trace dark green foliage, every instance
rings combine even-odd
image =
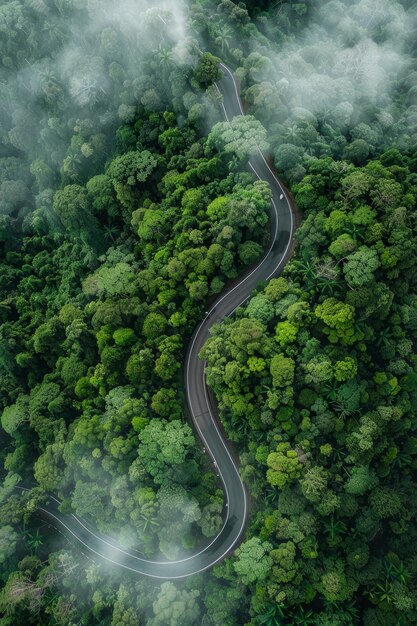
[[[417,582],[415,473],[417,449],[416,140],[415,10],[412,2],[315,2],[208,0],[187,3],[183,23],[170,11],[141,3],[81,2],[77,0],[9,0],[0,6],[0,231],[0,463],[7,475],[0,490],[0,625],[207,626],[310,625],[327,626],[405,626],[417,622]],[[248,175],[246,160],[264,147],[290,187],[303,214],[296,254],[281,277],[261,286],[243,309],[217,328],[203,351],[225,429],[240,454],[241,472],[251,494],[251,515],[243,544],[210,572],[176,583],[133,578],[88,560],[35,514],[47,491],[63,498],[63,510],[83,516],[92,526],[150,557],[176,558],[184,549],[199,550],[222,526],[223,495],[184,418],[182,368],[186,344],[208,301],[261,256],[267,242],[268,185]],[[214,82],[222,78],[220,59],[234,69],[249,115],[224,123]],[[24,494],[13,490],[20,475],[41,485]]]
[[[386,565],[406,568],[415,556],[409,542],[415,533],[413,519],[417,512],[413,478],[416,417],[415,390],[408,382],[415,376],[415,334],[409,320],[415,304],[417,231],[414,222],[414,207],[405,209],[409,195],[416,197],[415,164],[404,158],[401,173],[385,165],[392,159],[389,152],[361,169],[345,162],[343,169],[329,159],[314,162],[314,177],[309,174],[294,189],[296,201],[310,184],[313,199],[297,235],[299,246],[295,259],[287,263],[283,278],[273,280],[238,313],[234,322],[218,326],[201,353],[208,361],[207,379],[215,391],[229,436],[244,447],[242,472],[259,496],[250,539],[241,550],[258,536],[273,545],[266,551],[274,561],[266,569],[264,586],[253,588],[252,603],[254,614],[266,603],[281,600],[288,609],[302,605],[302,610],[316,612],[320,606],[329,617],[328,603],[337,603],[340,609],[356,598],[359,615],[376,615],[373,604],[383,608],[385,617],[395,623],[412,623],[416,603],[411,574],[401,582],[387,574]],[[239,558],[234,565],[239,578],[246,584],[254,582],[254,568],[246,570]],[[320,238],[311,236],[318,219],[323,226]]]
[[[198,61],[194,74],[195,79],[202,88],[206,88],[212,84],[222,75],[219,67],[220,59],[207,52],[205,52]]]

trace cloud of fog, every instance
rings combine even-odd
[[[361,0],[356,2],[332,0],[320,8],[314,10],[308,24],[296,37],[285,42],[277,53],[262,47],[256,50],[270,59],[264,70],[255,72],[256,81],[273,90],[276,98],[285,106],[277,109],[277,115],[269,121],[288,121],[302,114],[301,108],[315,115],[336,107],[344,111],[348,119],[353,112],[358,119],[358,110],[371,103],[382,109],[388,109],[393,103],[400,79],[408,90],[413,84],[408,75],[413,62],[408,50],[409,36],[415,25],[414,15],[397,2],[389,0]],[[271,33],[274,27],[272,22]]]
[[[90,0],[86,2],[65,4],[55,0],[55,4],[60,12],[59,18],[55,7],[48,7],[41,1],[34,3],[32,8],[27,10],[25,30],[33,28],[43,40],[44,45],[31,50],[31,44],[27,44],[22,52],[13,54],[20,59],[15,70],[0,65],[0,134],[6,147],[26,152],[30,160],[43,156],[42,152],[51,154],[50,163],[58,169],[62,165],[75,119],[91,119],[95,132],[99,132],[112,122],[117,123],[117,107],[126,100],[132,103],[131,82],[137,82],[136,96],[140,98],[139,90],[152,88],[149,77],[144,78],[141,66],[144,57],[161,48],[179,49],[186,36],[185,4],[180,0],[162,0],[158,2],[147,0]],[[118,64],[124,94],[112,84],[111,64]],[[21,25],[16,24],[16,33],[22,33]],[[37,24],[30,11],[36,11]]]

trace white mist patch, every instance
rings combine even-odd
[[[405,71],[411,59],[403,47],[404,33],[413,28],[413,24],[403,7],[394,1],[383,0],[377,3],[372,0],[364,0],[354,3],[344,3],[332,0],[314,14],[308,26],[293,40],[285,44],[278,53],[262,50],[261,54],[268,56],[272,63],[266,64],[257,81],[272,83],[287,106],[290,117],[294,117],[294,107],[301,107],[315,114],[330,108],[349,103],[358,108],[358,99],[365,97],[379,106],[389,106],[398,75]]]
[[[132,100],[131,92],[135,92],[135,101],[141,100],[142,94],[153,87],[142,73],[142,62],[163,51],[168,53],[174,62],[181,63],[190,60],[187,41],[186,4],[181,0],[162,0],[158,3],[147,0],[89,0],[72,4],[71,10],[62,10],[60,14],[45,18],[44,32],[45,48],[38,47],[32,59],[30,53],[11,71],[3,70],[3,87],[0,97],[0,124],[13,131],[12,144],[33,159],[39,155],[39,133],[44,132],[43,143],[47,143],[50,135],[54,134],[53,161],[58,167],[68,147],[69,127],[65,128],[67,121],[88,118],[96,131],[117,119],[120,102],[114,102],[114,83],[117,72],[126,80],[120,80],[121,88],[131,91],[128,97]],[[22,133],[22,123],[18,129],[14,119],[17,108],[27,112],[29,136],[20,138],[16,132]],[[40,1],[34,8],[41,16],[46,9]],[[61,125],[60,118],[67,120]]]
[[[87,38],[96,42],[91,45],[93,54],[87,57],[78,47],[70,43],[63,50],[57,64],[57,68],[61,79],[67,84],[69,93],[74,102],[81,107],[95,105],[106,95],[109,80],[107,68],[102,56],[103,52],[106,48],[111,49],[116,60],[122,61],[125,67],[135,67],[143,53],[149,53],[157,49],[165,39],[170,46],[181,45],[186,36],[186,23],[183,3],[170,0],[155,4],[145,0],[122,0],[116,3],[112,0],[89,0],[87,7],[89,21],[80,28]],[[176,55],[178,60],[185,55]]]
[[[94,30],[100,30],[107,26],[117,26],[122,32],[128,36],[136,35],[141,37],[140,42],[145,45],[149,42],[149,29],[154,27],[162,31],[164,26],[169,28],[169,38],[174,41],[182,41],[186,35],[185,4],[180,0],[164,0],[160,2],[151,2],[147,0],[122,0],[118,2],[111,0],[89,0],[87,6],[91,21],[90,27]]]
[[[105,70],[103,60],[97,56],[86,58],[77,50],[73,49],[67,51],[65,55],[65,71],[69,93],[78,106],[82,107],[96,104],[106,94],[107,90],[108,79],[105,74]]]

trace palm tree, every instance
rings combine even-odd
[[[278,489],[272,487],[268,487],[265,493],[266,493],[265,497],[266,501],[270,504],[274,504],[278,502],[279,497],[279,493]]]
[[[352,600],[346,607],[346,604],[342,602],[338,601],[324,600],[323,603],[325,609],[332,609],[335,614],[345,612],[354,617],[358,617],[359,613],[355,605],[355,600]]]
[[[283,626],[284,622],[283,620],[284,616],[283,609],[285,605],[273,604],[268,604],[265,609],[264,612],[256,617],[256,623],[263,626]]]
[[[290,127],[289,127],[284,137],[285,142],[293,143],[297,144],[298,134],[298,128],[296,124],[294,124]]]
[[[352,599],[348,605],[343,605],[343,610],[347,613],[352,617],[354,618],[358,618],[359,616],[359,612],[357,608],[355,599]]]
[[[79,180],[79,170],[82,162],[80,153],[71,152],[64,158],[63,168],[63,172],[73,179],[75,180]]]
[[[200,27],[199,22],[195,19],[191,18],[188,20],[188,24],[189,30],[198,35],[199,33],[200,35]]]
[[[157,51],[155,51],[155,53],[163,70],[168,70],[171,65],[173,64],[173,58],[172,51],[166,48],[165,48],[160,44]]]
[[[146,533],[147,530],[151,528],[155,529],[160,526],[156,513],[155,509],[152,503],[148,503],[143,506],[140,512],[139,517],[138,523],[142,532]]]
[[[378,336],[376,340],[376,344],[378,347],[382,345],[385,347],[390,344],[390,340],[392,339],[393,334],[392,329],[388,326],[383,329],[383,330],[378,332]]]
[[[230,27],[226,25],[222,25],[217,31],[217,35],[215,40],[217,45],[220,45],[223,53],[225,49],[229,49],[229,42],[232,38],[232,35]]]
[[[333,279],[329,279],[322,277],[317,280],[316,285],[319,291],[324,295],[328,295],[333,296],[337,293],[341,293],[343,290],[344,284],[341,280]]]
[[[347,455],[347,451],[345,447],[338,447],[333,450],[332,454],[335,461],[343,461]]]
[[[357,240],[357,239],[361,237],[365,231],[366,231],[367,227],[366,225],[358,224],[353,224],[346,228],[346,232],[350,234],[352,238]]]
[[[43,538],[39,532],[38,528],[34,534],[33,534],[27,531],[25,534],[26,534],[26,543],[31,552],[32,553],[36,553],[43,543]]]
[[[294,261],[294,265],[298,271],[302,274],[307,286],[307,288],[311,288],[315,285],[317,277],[316,271],[314,265],[309,261]]]
[[[235,432],[239,434],[240,435],[247,435],[248,433],[249,426],[245,419],[240,416],[235,416],[237,415],[233,414],[231,416],[231,423]]]
[[[339,520],[335,521],[333,514],[332,514],[329,521],[324,524],[324,530],[325,534],[328,534],[332,542],[336,540],[339,536],[346,533],[347,527],[345,523]]]
[[[326,399],[334,402],[337,398],[337,394],[339,387],[339,383],[335,381],[331,382],[329,382],[324,385],[323,389]]]
[[[348,417],[352,417],[361,412],[357,409],[351,409],[347,406],[346,401],[333,401],[331,404],[334,410],[342,419],[346,419]],[[327,387],[331,387],[332,385],[328,383]]]
[[[264,438],[265,433],[263,432],[265,431],[257,430],[253,430],[251,434],[252,439],[256,442],[259,443],[261,443]]]
[[[394,600],[393,585],[387,578],[384,584],[380,584],[374,585],[370,591],[367,594],[371,600],[377,604],[383,604],[385,603],[389,605],[393,603]]]
[[[328,123],[332,121],[333,116],[333,112],[331,109],[324,107],[317,113],[317,117],[319,121],[320,126],[322,127],[323,125]]]
[[[114,242],[119,232],[119,228],[114,225],[108,225],[104,227],[104,235],[106,240],[110,240]]]
[[[396,466],[399,468],[409,467],[411,463],[411,457],[408,453],[403,450],[397,454],[397,455],[392,464],[394,468]]]
[[[299,607],[296,612],[291,614],[291,620],[292,618],[291,624],[299,626],[308,626],[316,623],[312,609],[307,610],[302,607]]]
[[[412,577],[410,573],[402,561],[401,561],[396,565],[388,559],[384,559],[384,566],[387,574],[387,578],[392,580],[397,581],[406,586],[410,581]]]

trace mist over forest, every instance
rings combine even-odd
[[[334,157],[341,158],[346,152],[353,161],[369,157],[394,144],[405,150],[413,149],[416,140],[415,47],[416,11],[414,6],[407,7],[389,0],[376,3],[363,1],[345,4],[333,1],[309,8],[309,20],[294,36],[287,37],[277,51],[270,41],[276,40],[279,27],[273,23],[285,23],[286,14],[285,7],[281,2],[269,18],[259,17],[257,23],[268,39],[256,43],[238,72],[246,88],[244,95],[256,116],[271,130],[273,147],[281,146],[276,158],[285,168],[291,160],[296,161],[298,168],[293,173],[299,180],[305,173],[301,165],[302,152],[296,155],[293,147],[289,161],[285,143],[301,147],[308,141],[308,150],[312,156],[323,156],[329,143]],[[347,147],[339,134],[340,129],[345,138],[354,144]]]
[[[103,626],[281,626],[299,624],[326,626],[404,626],[417,623],[416,479],[417,461],[417,56],[417,6],[410,0],[285,1],[3,0],[0,9],[0,418],[0,626],[99,624]],[[225,497],[217,472],[200,445],[187,417],[183,367],[189,340],[209,305],[262,257],[269,244],[270,186],[250,173],[246,160],[261,146],[298,206],[295,250],[280,276],[260,285],[245,305],[215,327],[201,354],[227,439],[232,443],[252,505],[242,544],[212,569],[180,581],[158,581],[110,566],[80,551],[76,541],[52,530],[37,509],[48,505],[48,493],[59,499],[62,515],[75,514],[108,539],[108,558],[122,548],[151,559],[174,560],[199,552],[217,536],[225,518]],[[225,123],[215,82],[222,78],[221,60],[236,74],[246,114]]]
[[[409,149],[415,140],[416,112],[414,41],[416,22],[416,8],[385,0],[377,4],[364,0],[347,5],[334,1],[308,6],[309,19],[295,33],[289,32],[288,4],[279,2],[266,16],[258,16],[254,23],[264,35],[241,40],[238,19],[229,20],[228,4],[209,5],[207,23],[198,24],[198,8],[178,2],[157,4],[126,0],[116,6],[110,0],[105,2],[72,3],[8,2],[1,7],[0,26],[3,33],[0,102],[3,156],[25,157],[26,162],[42,159],[48,169],[44,174],[43,187],[55,187],[61,172],[66,181],[82,182],[102,167],[112,150],[109,137],[118,125],[134,119],[138,102],[160,111],[172,97],[165,85],[156,88],[153,78],[142,66],[146,59],[157,74],[167,72],[167,63],[186,69],[196,64],[196,52],[192,42],[204,49],[212,36],[220,50],[231,56],[245,87],[244,95],[255,113],[272,134],[272,147],[288,143],[302,146],[303,138],[290,135],[297,121],[312,122],[305,131],[314,155],[324,153],[317,123],[340,129],[355,140],[360,157],[367,149],[369,155],[395,141],[400,148]],[[12,193],[7,184],[2,195],[3,214],[18,209],[47,208],[49,195],[45,193],[35,201],[27,187],[15,184]],[[23,178],[9,173],[7,180],[33,180],[27,170]],[[344,146],[338,137],[340,155]],[[298,179],[304,171],[298,167]]]
[[[112,2],[40,2],[6,2],[0,9],[0,31],[2,35],[1,96],[1,135],[3,156],[12,156],[28,163],[42,161],[43,175],[39,193],[57,185],[61,171],[66,181],[84,181],[102,166],[112,151],[110,137],[119,124],[133,119],[137,101],[149,99],[153,107],[163,106],[151,101],[158,97],[153,89],[153,80],[140,69],[145,57],[172,48],[186,37],[181,3],[165,3],[155,8],[151,3],[122,1],[116,5]],[[8,214],[12,209],[45,208],[48,204],[48,193],[35,200],[26,186],[15,186],[12,200],[7,189],[3,195],[3,213]],[[30,172],[26,171],[24,181],[31,180]],[[11,179],[19,177],[8,174]]]

